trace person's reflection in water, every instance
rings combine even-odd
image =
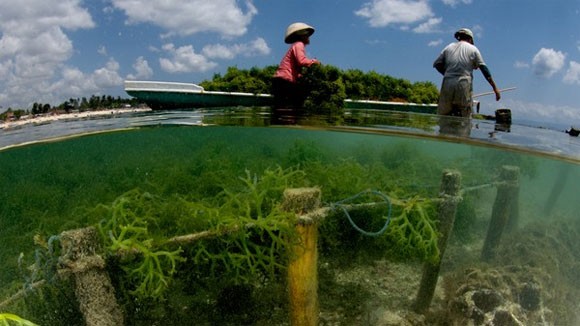
[[[291,106],[287,107],[277,106],[273,106],[271,113],[271,124],[276,125],[291,125],[298,124],[300,117],[300,112],[296,108]]]
[[[445,135],[449,135],[463,137],[469,137],[471,133],[472,123],[471,118],[467,117],[450,116],[444,115],[440,115],[438,123],[439,125],[439,133]]]

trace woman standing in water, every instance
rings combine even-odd
[[[299,22],[291,24],[287,27],[284,40],[288,44],[292,44],[282,59],[272,81],[272,93],[275,99],[275,110],[287,108],[292,109],[301,107],[307,95],[307,91],[300,85],[299,80],[303,67],[308,67],[314,64],[320,64],[319,60],[306,58],[305,50],[305,46],[310,44],[310,36],[315,32],[314,28],[304,23]]]

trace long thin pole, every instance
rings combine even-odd
[[[483,96],[495,94],[493,91],[489,91],[491,92],[486,92],[478,94],[472,96],[472,98],[475,98]],[[499,90],[500,93],[508,91],[514,90],[517,88],[515,87],[509,87],[511,88],[507,88]]]

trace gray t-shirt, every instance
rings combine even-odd
[[[464,41],[459,41],[450,44],[443,49],[441,53],[435,61],[433,65],[443,64],[445,69],[445,73],[444,77],[459,77],[463,76],[468,77],[472,77],[472,71],[480,66],[485,64],[479,50],[473,45]]]

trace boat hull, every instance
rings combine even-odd
[[[159,82],[149,81],[125,81],[125,88],[126,93],[146,103],[154,110],[183,109],[192,109],[218,107],[231,107],[244,106],[248,107],[263,106],[272,106],[274,102],[273,96],[269,94],[257,94],[237,92],[228,92],[206,91],[201,87],[195,84],[187,83]],[[347,99],[344,103],[346,109],[387,110],[435,114],[437,110],[437,104],[423,104],[379,101],[359,100],[353,100]]]
[[[201,87],[195,84],[164,82],[134,81],[125,81],[125,91],[131,96],[139,99],[145,102],[153,109],[190,109],[212,107],[253,106],[269,106],[273,104],[273,97],[269,94],[258,94],[234,92],[228,92],[206,91]]]

